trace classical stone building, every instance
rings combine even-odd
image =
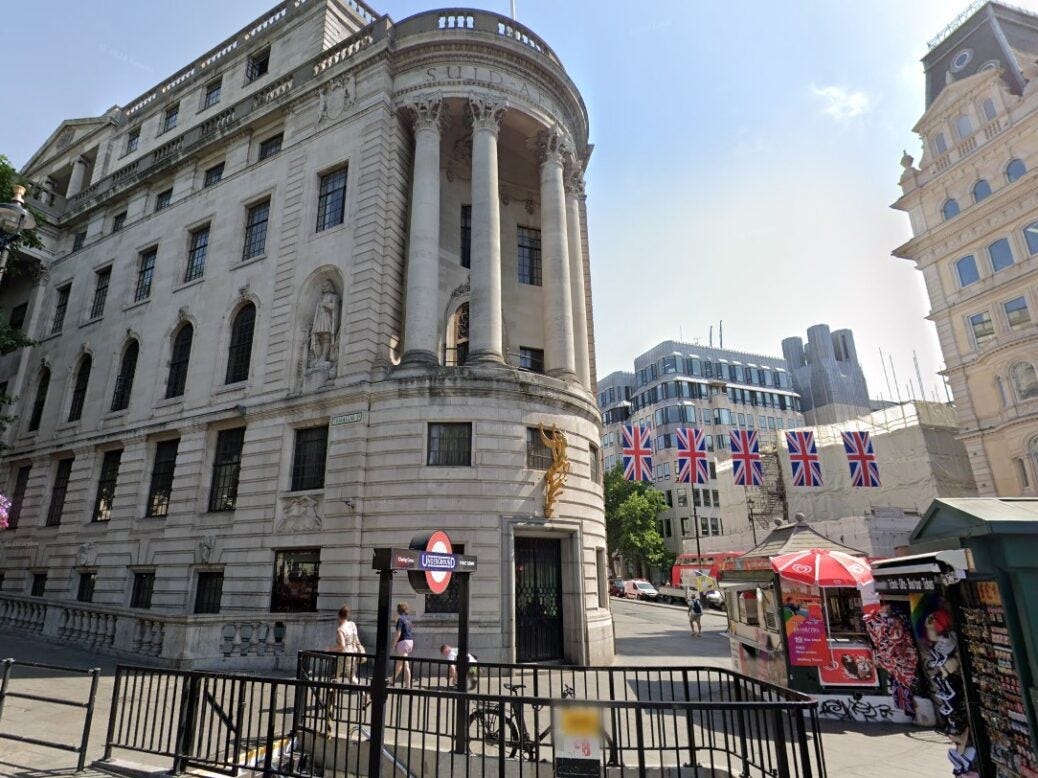
[[[293,660],[295,650],[330,643],[329,619],[343,600],[352,604],[365,639],[373,640],[376,583],[371,548],[405,544],[422,529],[442,528],[479,561],[472,599],[473,652],[485,659],[602,662],[613,656],[599,464],[600,415],[595,403],[588,249],[582,176],[590,154],[588,116],[579,93],[548,43],[508,18],[483,11],[432,11],[396,23],[355,0],[287,0],[136,99],[94,118],[64,121],[23,170],[45,219],[41,278],[5,281],[0,302],[39,345],[0,359],[0,376],[14,400],[3,475],[15,527],[0,533],[0,624],[118,652],[153,655],[182,664],[263,667]],[[431,653],[456,630],[457,593],[417,597],[400,578],[395,595],[416,610],[418,651]],[[569,473],[560,499],[546,519],[543,474],[554,458],[540,437],[540,426],[566,434]]]
[[[792,388],[791,378],[783,359],[668,340],[634,358],[634,373],[617,371],[603,378],[598,384],[598,397],[604,420],[602,450],[606,470],[622,464],[622,427],[627,424],[639,424],[653,428],[655,488],[664,493],[668,507],[660,516],[660,529],[669,550],[681,554],[684,542],[694,550],[697,533],[700,538],[723,534],[722,501],[717,480],[717,462],[727,459],[730,429],[758,429],[762,445],[773,445],[777,431],[803,425],[799,398]],[[710,458],[710,483],[703,485],[677,483],[677,453],[675,431],[680,427],[698,427],[705,431]],[[768,472],[765,479],[777,477],[777,473]]]
[[[929,316],[936,324],[961,430],[981,495],[1035,495],[1038,479],[1038,327],[1034,312],[1038,303],[1038,203],[1032,171],[1038,162],[1038,15],[996,3],[986,3],[953,21],[932,43],[923,61],[926,75],[926,110],[914,129],[922,137],[923,153],[919,165],[907,154],[902,158],[901,196],[893,206],[909,215],[913,237],[893,254],[914,261],[923,274],[931,304]]]
[[[831,332],[826,324],[818,324],[807,329],[807,344],[799,337],[792,337],[782,340],[782,351],[792,377],[793,386],[800,396],[805,421],[808,425],[832,423],[859,416],[871,410],[867,384],[858,360],[852,331],[844,329]]]

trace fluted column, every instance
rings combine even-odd
[[[543,281],[543,310],[545,345],[545,369],[548,374],[570,380],[576,380],[573,316],[571,296],[570,266],[563,170],[565,149],[562,137],[556,130],[542,132],[538,138],[540,155],[541,242]]]
[[[438,365],[438,340],[440,189],[440,129],[442,102],[439,97],[428,97],[407,105],[414,118],[415,151],[412,189],[407,276],[403,364]]]
[[[468,107],[473,129],[471,198],[472,203],[471,252],[471,296],[469,306],[469,362],[503,363],[501,279],[500,210],[498,175],[497,137],[505,106],[489,97],[473,97],[469,101]]]
[[[580,212],[580,198],[584,195],[583,181],[579,168],[571,171],[566,180],[566,217],[570,274],[570,295],[571,299],[576,372],[578,381],[587,389],[591,389],[589,346],[586,305],[584,269]]]

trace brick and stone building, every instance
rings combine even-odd
[[[483,11],[433,11],[395,22],[355,0],[288,0],[145,93],[95,118],[65,120],[24,168],[33,204],[45,215],[40,278],[5,278],[0,304],[39,345],[0,357],[0,379],[13,397],[2,476],[15,526],[0,533],[0,624],[127,654],[148,654],[185,666],[269,667],[332,641],[331,614],[349,601],[367,641],[373,640],[376,583],[370,549],[407,543],[418,531],[443,527],[481,566],[473,581],[472,644],[480,659],[603,662],[612,657],[599,455],[600,415],[593,394],[595,372],[583,174],[590,153],[588,116],[582,98],[549,44],[509,18]],[[432,652],[456,630],[456,597],[414,595],[401,578],[396,596],[414,606],[418,651]],[[570,473],[553,518],[544,518],[544,468],[552,461],[539,437],[540,425],[567,435]]]
[[[914,129],[922,138],[923,152],[918,164],[905,153],[900,183],[903,193],[893,207],[908,214],[913,238],[893,251],[896,256],[914,261],[923,274],[931,305],[929,318],[935,322],[960,425],[981,496],[1035,495],[1038,482],[1038,256],[1038,199],[1033,184],[1038,156],[1038,15],[993,2],[969,9],[932,41],[923,61],[926,83],[924,112]]]

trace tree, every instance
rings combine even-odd
[[[666,506],[664,495],[645,482],[634,482],[624,479],[622,468],[618,466],[606,474],[604,483],[607,544],[611,558],[618,554],[644,571],[648,567],[663,567],[668,557],[657,519],[658,515]]]

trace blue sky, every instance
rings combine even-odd
[[[650,4],[517,0],[518,18],[545,39],[560,56],[588,104],[594,152],[587,177],[599,375],[630,367],[635,355],[665,338],[707,340],[709,326],[723,319],[726,347],[779,355],[781,339],[819,322],[853,329],[873,395],[889,396],[877,349],[893,356],[902,396],[915,376],[911,351],[917,350],[927,397],[932,399],[941,358],[921,277],[910,262],[889,257],[891,250],[909,238],[907,217],[887,207],[897,198],[902,148],[918,157],[918,139],[909,131],[923,111],[922,57],[928,40],[963,8],[966,2],[881,0],[864,3],[799,0],[795,3],[673,1]],[[38,0],[5,9],[7,78],[0,81],[0,105],[5,106],[0,151],[20,167],[63,119],[93,115],[134,98],[273,6],[273,0],[182,0],[177,2]],[[414,0],[376,0],[374,7],[398,20],[436,5]],[[508,0],[471,1],[472,6],[508,12]],[[1038,0],[1022,3],[1038,11]]]

